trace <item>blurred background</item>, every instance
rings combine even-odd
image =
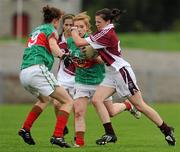
[[[20,0],[1,0],[0,3],[0,78],[0,103],[28,103],[33,101],[34,99],[20,84],[18,75],[20,71],[20,67],[23,50],[25,46],[26,37],[33,28],[42,23],[42,17],[41,10],[43,6],[48,5],[57,7],[63,10],[67,13],[72,13],[76,14],[85,10],[91,17],[92,29],[95,30],[94,21],[94,15],[97,10],[105,7],[112,8],[117,8],[127,11],[122,16],[120,20],[116,25],[116,29],[120,39],[124,58],[131,64],[136,75],[139,86],[145,98],[148,102],[180,102],[180,96],[180,35],[180,0],[97,0]],[[52,72],[56,74],[58,64],[58,60],[56,61]]]

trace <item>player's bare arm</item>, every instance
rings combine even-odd
[[[85,39],[80,37],[79,35],[76,27],[71,27],[71,33],[74,41],[77,47],[85,46],[89,44],[88,43]]]
[[[64,53],[59,47],[57,43],[57,40],[53,37],[49,39],[49,45],[53,55],[56,57],[62,57]]]

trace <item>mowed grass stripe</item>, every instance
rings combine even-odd
[[[30,146],[24,143],[21,138],[17,134],[18,130],[22,125],[24,120],[32,105],[18,104],[20,105],[0,105],[0,152],[48,152],[46,151],[53,152],[65,151],[74,152],[100,152],[104,151],[121,152],[150,152],[154,151],[171,152],[179,152],[180,148],[178,141],[180,137],[180,121],[179,117],[180,113],[180,104],[170,103],[166,104],[154,104],[152,105],[161,115],[165,120],[175,128],[177,143],[176,147],[172,147],[168,146],[158,128],[153,124],[144,116],[139,120],[136,119],[127,112],[124,112],[113,118],[112,117],[112,122],[117,135],[118,139],[117,143],[113,144],[108,144],[104,146],[97,146],[94,141],[101,136],[104,132],[103,128],[97,115],[92,105],[89,106],[86,119],[87,125],[87,131],[85,136],[86,144],[84,148],[78,149],[80,148],[63,149],[56,146],[52,146],[49,141],[54,129],[55,121],[55,116],[52,105],[49,105],[47,109],[41,115],[34,125],[31,132],[36,142],[36,146]],[[66,137],[66,140],[71,143],[74,137],[73,114],[71,114],[68,125],[70,132]]]

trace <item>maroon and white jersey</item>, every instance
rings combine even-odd
[[[120,46],[120,42],[114,28],[114,26],[113,24],[109,24],[100,31],[97,32],[92,35],[88,36],[90,37],[85,38],[88,43],[95,49],[97,50],[101,57],[103,59],[107,66],[111,66],[115,68],[118,72],[119,70],[119,69],[125,66],[130,66],[130,64],[122,58],[121,50]]]
[[[74,87],[75,81],[75,66],[73,64],[68,66],[69,67],[65,67],[63,60],[60,59],[59,70],[58,68],[57,79],[58,81],[61,85],[70,87]],[[59,36],[59,39],[58,44],[61,49],[66,53],[70,52],[69,51],[69,49],[68,49],[66,40],[64,36],[64,34],[63,34]]]

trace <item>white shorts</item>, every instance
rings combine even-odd
[[[33,65],[33,66],[23,69],[20,74],[20,79],[21,83],[24,87],[24,88],[35,96],[37,97],[41,94],[45,96],[49,96],[52,92],[53,93],[56,87],[59,86],[58,82],[54,76],[53,73],[49,72],[48,68],[44,65]]]
[[[131,67],[129,66],[122,67],[119,71],[117,71],[113,68],[111,67],[107,67],[106,65],[106,70],[105,77],[103,81],[100,85],[101,86],[105,86],[113,88],[115,88],[118,96],[121,98],[126,98],[129,96],[135,95],[133,94],[139,90],[139,89],[136,83],[136,78],[134,73]]]
[[[76,83],[75,86],[75,92],[74,99],[77,99],[81,97],[87,97],[89,100],[90,102],[95,92],[98,85],[86,85],[78,83]],[[106,101],[112,101],[112,96],[108,98],[107,97]]]
[[[75,91],[74,86],[71,86],[63,84],[61,86],[65,87],[64,88],[65,90],[66,88],[66,90],[71,97],[74,98]]]

